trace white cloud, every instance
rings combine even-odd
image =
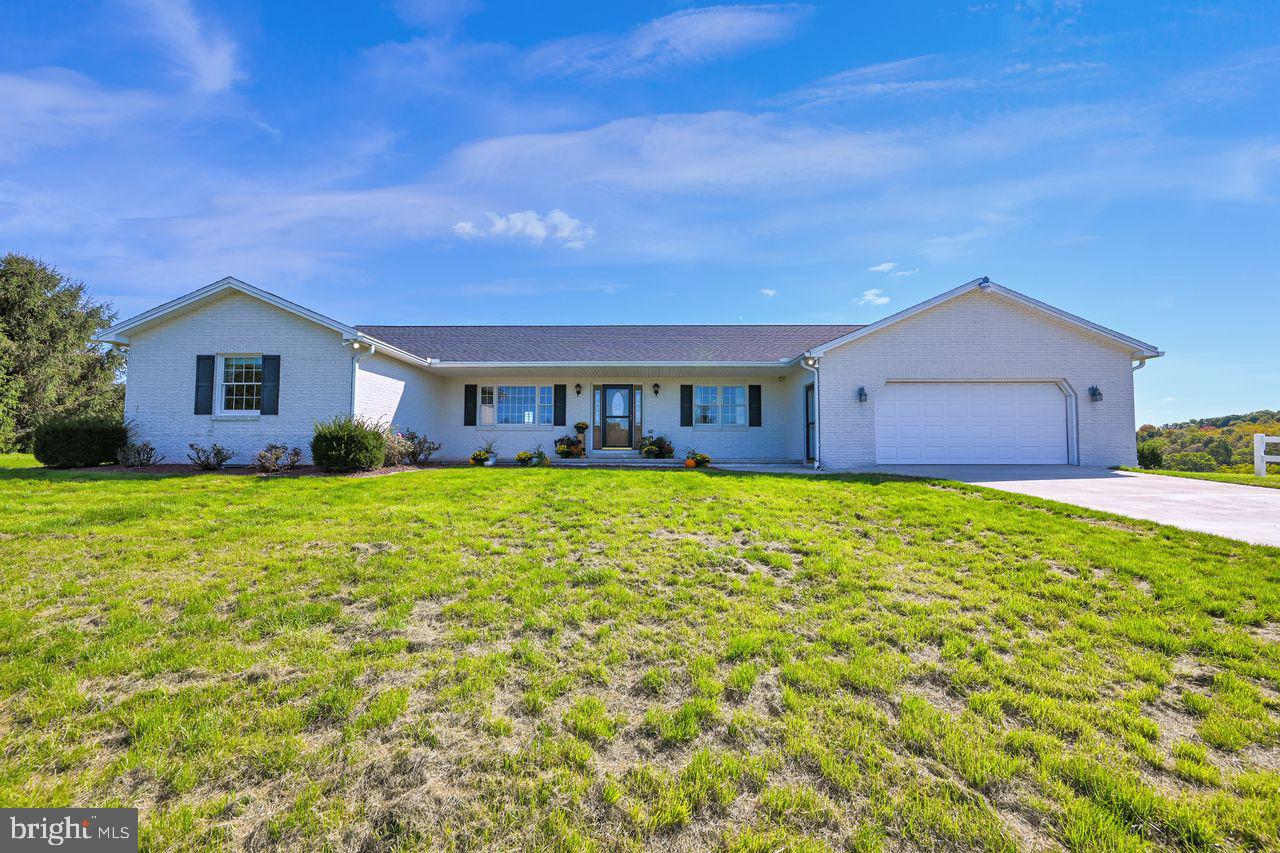
[[[490,212],[486,214],[489,220],[488,228],[478,226],[470,221],[459,221],[453,227],[454,233],[466,239],[475,239],[485,237],[505,237],[524,238],[535,244],[542,244],[549,238],[568,248],[580,249],[596,236],[594,229],[559,209],[555,209],[543,216],[532,209],[503,215]]]
[[[864,291],[858,301],[858,305],[873,305],[877,306],[886,304],[890,301],[890,297],[886,296],[881,289],[874,288]]]
[[[171,59],[192,82],[192,89],[204,93],[214,93],[226,90],[245,76],[238,66],[237,58],[238,48],[236,43],[223,33],[199,18],[189,0],[129,0],[138,10],[151,34],[156,37]]]
[[[895,269],[897,265],[895,262],[884,262],[868,268],[867,272],[885,273]]]
[[[157,106],[159,100],[145,93],[107,90],[80,74],[59,68],[45,68],[22,74],[0,74],[0,104],[4,105],[4,119],[0,124],[0,161],[12,159],[29,150],[73,143],[88,135],[106,131],[140,117]]]
[[[768,298],[774,298],[777,294],[777,289],[763,288],[759,292],[764,296]]]
[[[1172,396],[1162,398],[1162,402],[1168,403],[1176,401],[1177,398]]]
[[[917,274],[920,271],[917,267],[910,270],[900,270],[890,273],[890,277],[905,277]]]
[[[706,63],[789,37],[810,11],[809,7],[795,4],[762,4],[758,5],[724,5],[683,10],[645,23],[622,35],[588,35],[555,40],[536,48],[527,59],[527,68],[536,75],[564,77],[577,76],[600,77],[644,77],[674,69]]]

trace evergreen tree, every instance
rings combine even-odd
[[[69,278],[47,264],[12,252],[0,258],[0,451],[28,450],[33,427],[47,419],[88,414],[123,417],[123,386],[116,382],[117,373],[123,368],[123,356],[89,340],[94,333],[111,325],[116,315],[109,304],[96,302],[87,295],[83,283]]]

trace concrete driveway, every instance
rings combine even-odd
[[[1259,544],[1280,547],[1280,490],[1131,472],[1073,466],[969,465],[895,465],[875,467],[876,472],[943,478],[1062,502]]]

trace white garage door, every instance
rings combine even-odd
[[[1067,464],[1066,398],[1057,385],[1050,383],[888,383],[876,400],[876,462],[890,464]]]

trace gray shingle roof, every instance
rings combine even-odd
[[[356,326],[361,332],[417,356],[449,362],[776,362],[795,358],[808,349],[858,329],[860,325],[828,324],[820,325],[616,325],[594,326]]]

